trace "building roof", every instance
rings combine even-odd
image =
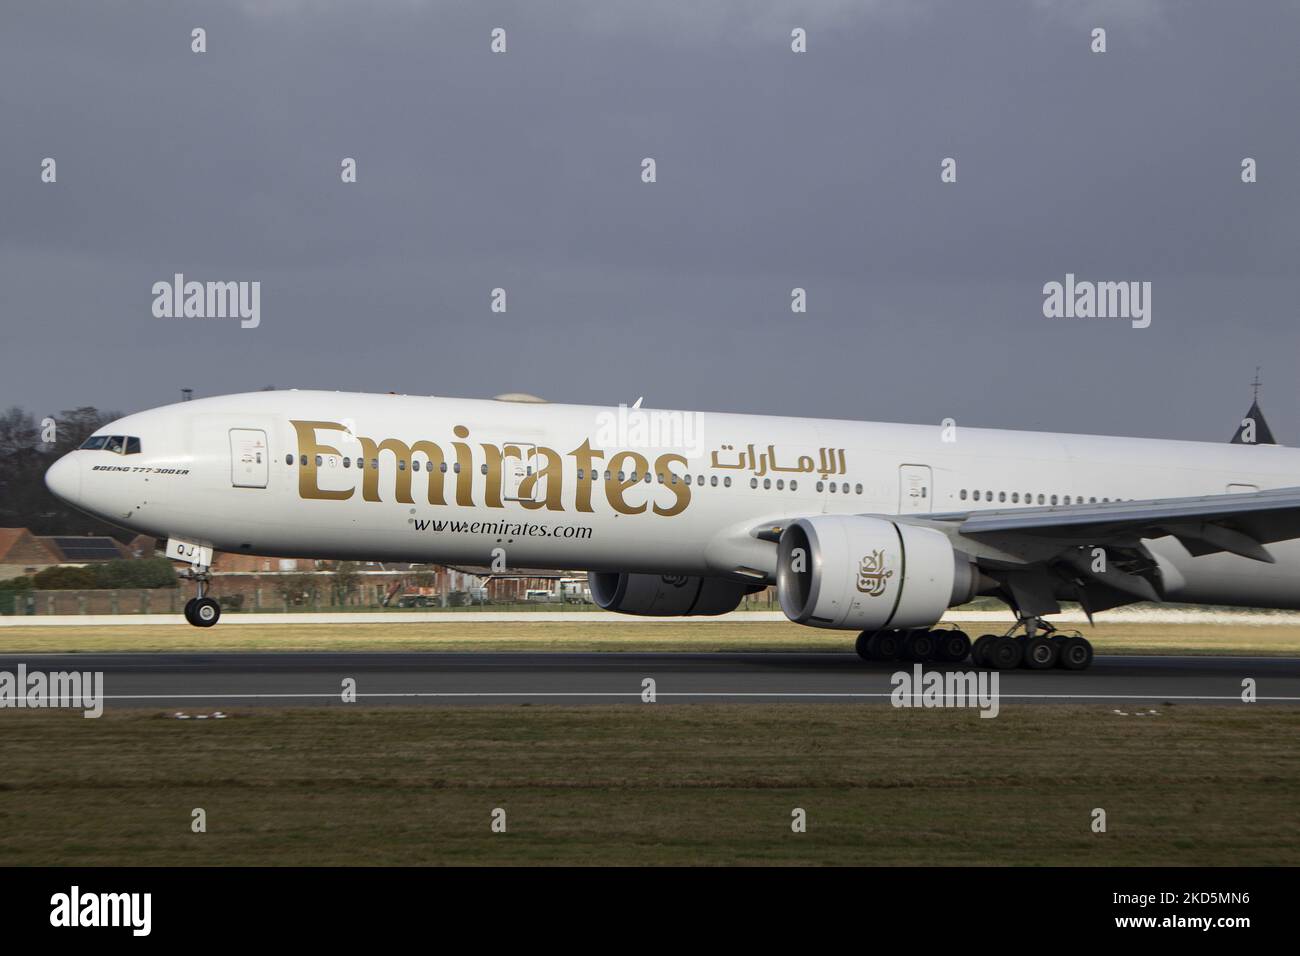
[[[113,538],[108,536],[47,536],[36,538],[57,555],[56,563],[81,564],[129,558],[133,556],[126,548]]]
[[[52,548],[25,528],[0,528],[0,564],[6,564],[30,566],[53,565],[61,562],[61,556]]]

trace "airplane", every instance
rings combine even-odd
[[[199,628],[217,624],[221,607],[208,593],[213,551],[326,559],[588,569],[592,599],[603,609],[634,615],[718,615],[735,609],[746,595],[775,584],[781,609],[796,624],[858,632],[854,648],[864,660],[971,661],[981,668],[1086,669],[1094,653],[1086,638],[1061,632],[1045,619],[1073,600],[1089,615],[1137,601],[1300,609],[1300,449],[959,427],[950,420],[934,426],[551,404],[504,395],[493,401],[287,389],[193,400],[132,414],[106,425],[48,469],[46,485],[68,504],[131,531],[167,539],[167,556],[186,563],[197,589],[184,617]],[[937,627],[946,610],[984,594],[1004,599],[1017,618],[1009,631],[979,637]]]

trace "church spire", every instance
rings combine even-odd
[[[1252,405],[1238,426],[1231,440],[1232,444],[1262,444],[1273,445],[1277,444],[1269,427],[1264,418],[1258,402],[1259,392],[1262,386],[1261,367],[1257,366],[1254,380],[1252,382]]]

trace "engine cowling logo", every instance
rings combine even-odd
[[[888,579],[893,576],[893,569],[887,570],[884,549],[878,549],[869,553],[862,558],[858,571],[857,588],[860,592],[872,597],[878,597],[884,595],[887,585]]]

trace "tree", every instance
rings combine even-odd
[[[116,560],[103,563],[95,566],[96,586],[103,589],[145,588],[150,589],[173,587],[179,583],[173,562],[164,557],[133,560]]]
[[[282,575],[279,580],[279,591],[286,605],[293,606],[302,606],[313,605],[317,604],[319,583],[317,575],[304,573]]]
[[[339,561],[334,564],[331,584],[335,603],[339,605],[346,605],[348,601],[357,591],[360,582],[359,563],[350,561]]]
[[[81,445],[87,437],[107,423],[121,416],[116,412],[102,412],[89,406],[60,412],[55,418],[55,441],[51,444],[42,443],[42,427],[35,415],[15,406],[0,415],[0,527],[27,527],[37,534],[85,535],[90,534],[112,535],[127,541],[129,533],[71,508],[54,497],[45,486],[44,473],[57,458]]]

